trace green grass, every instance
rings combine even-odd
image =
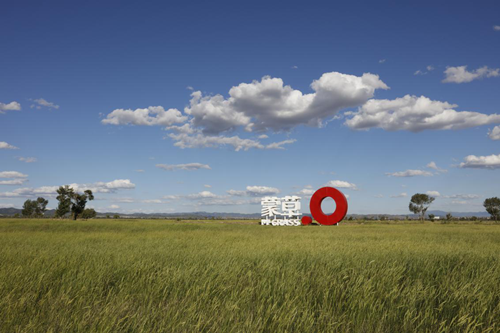
[[[500,226],[472,224],[345,224],[338,227],[281,227],[261,226],[245,222],[197,222],[105,220],[76,221],[0,219],[0,332],[76,332],[80,331],[129,332],[133,331],[176,332],[494,332],[500,331]]]

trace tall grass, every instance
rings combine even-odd
[[[395,225],[344,225],[336,227],[268,227],[245,223],[201,223],[113,220],[67,221],[0,219],[0,332],[71,332],[86,331],[121,332],[128,331],[181,332],[494,332],[500,331],[500,227],[493,225],[435,225],[431,224]]]

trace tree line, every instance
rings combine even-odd
[[[83,194],[77,192],[71,187],[67,185],[63,186],[60,186],[57,192],[58,196],[56,198],[58,201],[58,205],[55,211],[55,218],[64,218],[68,216],[75,220],[80,217],[86,219],[95,218],[97,214],[94,209],[86,209],[85,207],[88,201],[94,200],[94,196],[91,190],[85,190]],[[43,217],[45,212],[47,211],[47,206],[49,201],[41,197],[40,197],[35,200],[26,200],[23,206],[22,213],[22,217],[35,218]]]
[[[420,216],[421,221],[425,220],[425,215],[432,202],[434,202],[435,198],[427,194],[418,193],[413,195],[410,201],[409,206],[409,210],[415,214]],[[483,206],[490,215],[492,220],[498,221],[500,218],[500,198],[496,197],[491,197],[493,198],[488,198],[483,202]],[[452,216],[449,212],[446,217],[447,220],[451,220]],[[435,217],[433,214],[429,214],[429,218],[433,221]]]

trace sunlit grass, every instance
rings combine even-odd
[[[212,331],[229,332],[328,332],[496,332],[500,330],[500,226],[472,224],[388,224],[342,225],[338,227],[274,227],[245,222],[183,222],[156,220],[109,220],[73,221],[2,219],[0,223],[0,332],[147,331],[182,332]]]

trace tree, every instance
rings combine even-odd
[[[423,222],[425,215],[425,214],[428,209],[430,205],[435,199],[435,198],[425,194],[418,193],[413,195],[410,201],[409,208],[409,210],[415,214],[420,215],[420,218]]]
[[[447,213],[446,215],[446,219],[447,221],[451,221],[453,218],[452,214],[451,213]]]
[[[43,216],[47,209],[46,208],[48,202],[49,201],[41,197],[40,197],[36,199],[38,200],[26,200],[23,205],[22,214],[25,217],[30,217],[28,218],[37,217],[43,217]]]
[[[85,209],[82,213],[82,218],[85,219],[90,219],[95,218],[97,214],[95,210],[90,208],[91,209]]]
[[[491,219],[493,219],[497,222],[500,217],[500,198],[496,197],[491,197],[493,198],[488,198],[484,201],[483,205],[488,213],[491,215]]]
[[[117,214],[116,214],[112,217],[115,219],[119,219],[121,217]]]
[[[428,216],[431,222],[434,222],[435,215],[433,214],[429,214]]]
[[[91,190],[86,190],[83,194],[79,194],[75,192],[70,196],[72,204],[71,207],[71,211],[73,215],[73,219],[76,220],[78,216],[82,214],[85,209],[86,204],[88,200],[90,201],[94,199],[94,197]]]
[[[75,192],[73,188],[72,188],[67,185],[59,187],[57,191],[58,194],[57,199],[59,202],[58,206],[56,210],[56,216],[63,217],[71,211],[74,221],[84,212],[87,201],[95,199],[91,190],[87,190],[82,194]]]
[[[48,200],[44,199],[43,197],[39,197],[36,201],[32,201],[34,202],[34,213],[35,217],[43,217],[45,212],[46,212],[47,208],[46,208],[48,204]]]
[[[32,217],[34,213],[34,208],[35,210],[34,204],[36,204],[37,203],[29,199],[25,201],[23,205],[22,214],[23,217]]]
[[[57,199],[59,202],[55,214],[56,217],[62,218],[67,214],[70,212],[71,204],[71,197],[74,193],[73,189],[71,188],[67,185],[63,186],[60,186],[58,190],[57,191],[58,194]]]

